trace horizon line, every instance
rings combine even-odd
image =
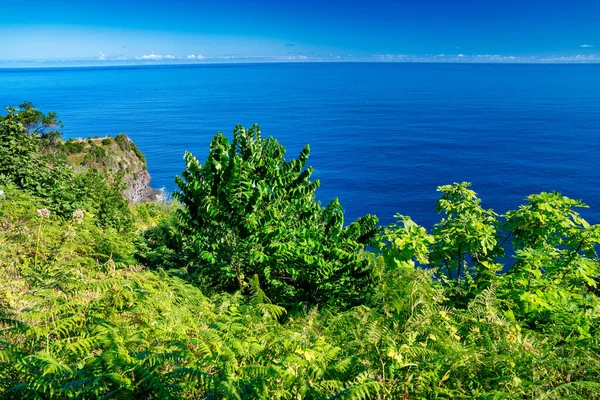
[[[600,64],[600,56],[599,58],[582,60],[574,59],[545,59],[541,60],[529,59],[505,60],[477,60],[473,59],[457,60],[421,59],[417,60],[364,60],[360,59],[350,60],[290,60],[260,59],[236,59],[195,62],[161,60],[152,62],[135,62],[138,60],[116,61],[73,60],[55,61],[0,61],[0,71],[15,70],[60,69],[73,69],[82,68],[107,69],[137,67],[200,67],[224,65],[275,64],[397,64],[445,64],[454,65],[458,64],[471,65],[595,65]]]
[[[486,63],[521,64],[525,63],[538,64],[563,64],[567,63],[588,64],[600,63],[600,54],[549,55],[545,56],[536,55],[522,56],[495,54],[413,54],[391,53],[377,53],[369,55],[339,54],[315,54],[289,53],[285,55],[244,55],[234,54],[214,56],[207,56],[191,54],[184,56],[174,56],[170,54],[158,54],[152,53],[139,56],[125,57],[121,55],[117,56],[107,56],[99,51],[94,57],[82,58],[18,59],[20,60],[0,59],[0,69],[50,67],[84,66],[167,65],[197,65],[253,63],[321,63],[345,62],[380,63],[473,63],[482,64]]]

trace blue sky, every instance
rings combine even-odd
[[[500,57],[507,60],[533,57],[543,59],[581,57],[595,59],[600,52],[600,1],[576,0],[567,1],[507,0],[503,1],[431,0],[414,1],[370,0],[308,0],[291,2],[268,0],[241,1],[237,0],[205,1],[156,0],[52,1],[30,0],[26,2],[0,0],[0,61],[64,59],[135,60],[157,60],[197,58],[250,57],[337,57],[367,59],[374,57],[394,59],[417,57]]]

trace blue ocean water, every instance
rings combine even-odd
[[[435,211],[436,187],[456,181],[471,181],[486,206],[500,213],[521,205],[528,194],[556,190],[592,206],[581,213],[592,222],[600,223],[600,65],[554,65],[305,63],[301,64],[261,64],[0,70],[0,105],[16,105],[27,99],[46,111],[57,111],[64,124],[65,138],[127,133],[146,155],[154,186],[175,190],[174,177],[184,168],[183,153],[187,149],[203,161],[211,139],[218,130],[230,134],[235,124],[260,124],[263,135],[276,137],[287,149],[288,157],[296,157],[304,144],[311,144],[310,164],[315,168],[314,178],[322,180],[317,196],[324,202],[338,196],[344,206],[347,222],[367,213],[378,215],[383,223],[390,223],[397,212],[412,216],[415,221],[429,227],[439,219]]]

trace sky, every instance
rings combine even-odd
[[[75,1],[29,0],[25,2],[0,0],[0,62],[56,60],[133,61],[141,62],[200,61],[236,59],[313,60],[448,61],[478,61],[563,60],[600,61],[600,0],[506,0],[502,1],[440,0],[403,1],[399,0],[305,0],[299,1],[253,0],[182,1],[132,0]]]

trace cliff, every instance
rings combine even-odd
[[[74,140],[70,139],[63,144],[69,164],[77,168],[94,168],[102,172],[107,172],[114,180],[121,178],[124,185],[123,196],[132,203],[147,201],[155,201],[163,198],[163,192],[150,186],[151,177],[147,170],[146,159],[133,141],[124,134],[120,134],[115,137],[96,138]]]

